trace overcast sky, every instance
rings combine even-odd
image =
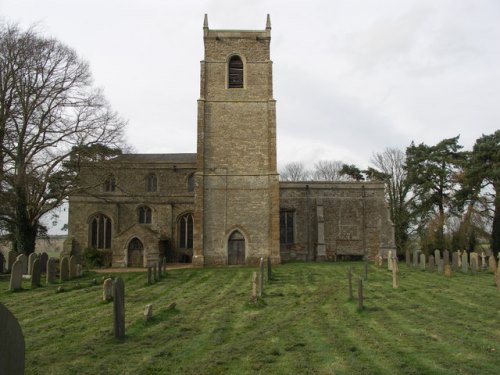
[[[208,13],[209,27],[215,29],[265,29],[266,13],[271,15],[272,28],[271,57],[274,63],[274,96],[277,102],[278,162],[280,166],[292,161],[303,161],[309,168],[318,160],[339,160],[367,167],[373,153],[382,151],[387,147],[405,148],[412,142],[430,144],[460,134],[461,143],[469,149],[481,134],[490,134],[500,127],[500,0],[339,0],[277,1],[193,0],[0,0],[0,16],[5,21],[27,27],[35,22],[44,34],[55,37],[73,48],[90,64],[96,86],[102,87],[112,106],[128,121],[128,141],[139,153],[163,153],[196,152],[196,112],[199,95],[200,62],[203,58],[202,31],[204,13]]]

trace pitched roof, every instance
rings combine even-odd
[[[111,161],[121,162],[138,163],[158,162],[165,163],[195,163],[197,154],[195,153],[178,153],[176,154],[124,154],[120,155],[115,158],[111,159]]]

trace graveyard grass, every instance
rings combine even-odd
[[[392,289],[392,273],[371,263],[364,287],[364,309],[358,312],[356,299],[348,300],[347,269],[352,266],[354,282],[362,275],[363,263],[291,263],[273,267],[274,281],[266,282],[263,298],[256,304],[250,303],[252,273],[259,267],[221,267],[171,270],[158,282],[147,286],[145,272],[116,274],[125,280],[126,308],[126,338],[119,340],[112,335],[112,303],[102,302],[101,274],[91,274],[62,284],[66,292],[56,293],[58,284],[47,285],[31,290],[27,281],[23,283],[24,291],[8,292],[8,279],[0,282],[0,299],[19,319],[26,341],[26,374],[298,374],[498,374],[500,370],[500,296],[491,273],[485,272],[474,275],[455,272],[451,278],[400,264],[399,289]],[[154,320],[146,322],[142,313],[147,303],[153,303]],[[174,301],[177,307],[167,308]],[[356,297],[357,281],[353,288]],[[95,277],[98,285],[91,285]]]

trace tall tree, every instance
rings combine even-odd
[[[91,150],[93,145],[101,145],[111,148],[119,147],[122,143],[124,123],[110,107],[99,90],[93,89],[89,65],[80,59],[74,51],[56,40],[41,36],[32,29],[25,31],[16,26],[0,25],[0,164],[2,179],[0,190],[0,219],[12,236],[14,248],[18,251],[28,254],[35,250],[35,240],[40,228],[40,217],[59,205],[76,186],[79,171],[70,160],[75,160],[75,154],[84,149]]]
[[[285,165],[280,171],[280,180],[285,181],[306,181],[310,177],[310,173],[304,166],[301,162],[292,162]]]
[[[331,160],[322,160],[315,163],[314,168],[313,176],[315,180],[320,181],[340,181],[345,180],[345,176],[340,173],[342,169],[343,164],[341,161]]]
[[[430,228],[428,234],[434,238],[432,246],[441,249],[445,248],[444,233],[444,225],[446,216],[453,204],[453,200],[458,188],[458,176],[461,172],[465,158],[464,153],[460,151],[462,146],[458,144],[459,136],[453,138],[445,139],[432,146],[421,144],[417,146],[413,143],[406,149],[406,161],[407,181],[412,187],[413,201],[412,208],[415,221],[421,233]]]

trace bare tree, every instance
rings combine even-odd
[[[304,165],[300,162],[292,162],[285,165],[285,167],[280,170],[280,180],[285,181],[304,181],[308,180],[310,176],[310,172],[305,169]]]
[[[339,181],[346,180],[345,176],[340,173],[342,169],[343,163],[342,161],[332,160],[330,161],[326,160],[322,160],[315,163],[314,167],[314,171],[313,175],[315,180],[320,181]]]
[[[35,250],[35,239],[41,228],[39,220],[43,215],[59,205],[77,185],[78,173],[78,153],[119,148],[122,144],[124,123],[110,107],[99,90],[93,89],[89,65],[80,59],[74,51],[56,40],[40,36],[32,29],[23,32],[18,26],[0,25],[0,171],[2,180],[0,188],[0,220],[11,234],[15,250],[29,254]]]

